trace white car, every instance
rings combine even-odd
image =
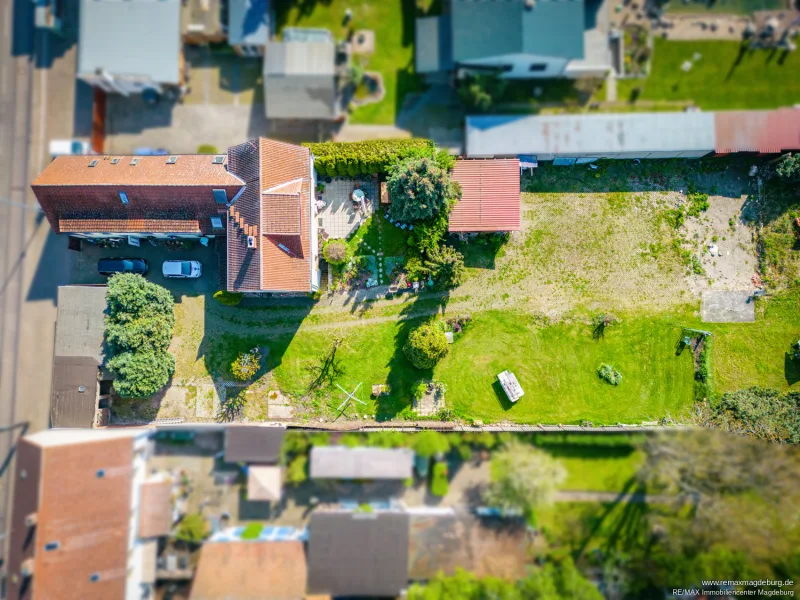
[[[49,150],[52,158],[64,155],[81,155],[94,154],[88,142],[77,140],[51,140],[49,144]]]
[[[196,261],[189,261],[172,260],[163,262],[162,273],[165,278],[199,278],[202,274],[202,266],[200,262]]]

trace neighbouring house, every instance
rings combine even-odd
[[[90,431],[74,429],[50,430],[23,437],[16,443],[16,462],[8,558],[7,597],[13,600],[57,598],[68,600],[97,600],[151,597],[154,592],[157,536],[163,535],[172,515],[171,500],[162,477],[151,485],[144,458],[149,449],[150,429],[129,429]]]
[[[226,208],[244,191],[244,181],[229,171],[227,156],[199,155],[174,156],[63,156],[55,158],[32,183],[32,188],[54,232],[85,238],[120,237],[188,238],[213,237],[224,234]]]
[[[451,178],[461,186],[462,196],[453,208],[449,217],[449,231],[455,233],[486,232],[503,232],[518,231],[520,227],[520,160],[514,159],[458,159],[452,171]]]
[[[268,542],[246,541],[211,541],[203,545],[191,592],[191,600],[238,600],[264,598],[275,600],[301,600],[306,597],[307,562],[304,543],[297,541],[272,541]]]
[[[182,2],[181,15],[181,30],[183,41],[189,44],[205,44],[225,41],[227,37],[223,11],[227,9],[227,2],[223,0],[187,0]]]
[[[230,426],[226,428],[225,435],[224,458],[225,462],[247,463],[247,501],[257,501],[278,502],[282,499],[283,476],[282,467],[277,464],[280,459],[285,430],[283,427],[264,425],[255,426]]]
[[[228,31],[228,42],[240,56],[249,57],[258,57],[264,55],[264,50],[270,37],[271,9],[269,0],[228,0],[228,19],[227,23]]]
[[[604,77],[612,68],[613,55],[607,4],[604,0],[450,0],[441,16],[417,18],[415,40],[417,73],[433,73],[457,70],[498,72],[502,77],[519,79],[587,76]]]
[[[338,511],[313,512],[309,524],[307,593],[328,595],[332,597],[364,596],[369,597],[398,597],[408,586],[409,546],[409,514],[398,511],[386,511],[369,513]]]
[[[783,108],[774,110],[705,112],[699,111],[675,112],[525,116],[498,115],[468,116],[466,122],[466,153],[470,158],[522,156],[527,160],[553,161],[557,164],[577,164],[594,162],[599,159],[633,159],[698,158],[712,154],[725,154],[733,152],[755,152],[773,154],[800,149],[800,108]]]
[[[313,157],[308,148],[261,138],[230,148],[226,155],[114,156],[63,156],[55,158],[34,181],[31,186],[54,232],[81,238],[184,238],[195,239],[227,236],[227,290],[239,292],[309,293],[318,290],[320,275],[317,229],[313,219],[316,210],[313,191],[316,185]]]
[[[59,286],[57,294],[57,311],[50,410],[50,425],[54,428],[89,428],[108,423],[108,389],[103,389],[111,384],[107,381],[101,381],[99,375],[104,362],[104,341],[106,301],[106,286]]]
[[[336,48],[333,37],[327,29],[316,29],[284,28],[281,41],[268,41],[264,63],[263,80],[264,84],[266,117],[270,119],[311,119],[331,121],[343,118],[342,100],[339,88],[336,59]]]
[[[406,448],[385,448],[359,447],[351,448],[343,446],[313,446],[310,452],[310,478],[316,479],[369,480],[373,479],[394,480],[404,480],[412,477],[414,452]]]
[[[181,0],[80,0],[77,69],[77,77],[91,85],[110,93],[118,93],[126,96],[150,90],[160,94],[167,87],[184,85],[183,56],[181,45]]]

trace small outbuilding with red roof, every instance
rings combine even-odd
[[[452,170],[452,179],[460,184],[462,191],[462,198],[452,209],[449,219],[449,231],[458,233],[479,232],[499,232],[518,231],[520,227],[520,167],[518,158],[506,159],[459,159]]]

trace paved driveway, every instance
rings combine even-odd
[[[753,292],[749,290],[735,291],[710,291],[703,292],[701,304],[701,314],[703,322],[711,322],[718,323],[733,322],[742,323],[755,321],[755,303],[752,296]]]
[[[208,248],[203,246],[198,241],[194,241],[194,247],[189,250],[171,250],[161,245],[153,247],[144,239],[141,246],[137,248],[124,243],[118,248],[103,248],[83,241],[81,252],[70,252],[71,258],[70,283],[85,284],[105,284],[107,279],[97,273],[97,263],[100,258],[121,257],[141,258],[147,261],[149,268],[146,279],[163,286],[178,295],[196,295],[215,291],[219,289],[219,269],[220,257],[217,248],[224,253],[224,238],[210,241]],[[160,271],[164,260],[196,260],[201,262],[204,270],[199,279],[165,279]]]

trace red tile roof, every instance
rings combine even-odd
[[[243,181],[227,170],[227,163],[213,164],[213,155],[179,155],[176,164],[168,164],[165,156],[149,156],[137,157],[139,162],[134,167],[130,164],[133,157],[71,156],[58,157],[33,181],[32,188],[55,233],[102,232],[185,232],[190,225],[186,221],[201,221],[200,229],[204,232],[209,218],[218,214],[224,206],[216,202],[212,189],[223,189],[229,202],[242,190]],[[184,229],[168,230],[165,225],[144,224],[143,220],[165,223],[171,221]],[[129,203],[123,204],[119,192],[126,194]],[[66,230],[61,228],[61,222],[72,221]],[[115,222],[114,228],[109,229],[108,219]],[[121,159],[116,165],[111,162],[114,158]],[[98,229],[79,229],[84,225]],[[95,167],[88,166],[93,161],[98,161]]]
[[[138,535],[142,538],[148,538],[168,535],[171,530],[173,512],[171,498],[173,483],[172,478],[162,478],[143,482],[140,489],[140,516],[138,526]]]
[[[791,150],[800,150],[800,109],[789,108],[767,111],[724,111],[715,113],[716,153],[748,152],[775,153]]]
[[[462,197],[452,210],[449,220],[449,231],[454,232],[515,231],[520,229],[520,175],[518,159],[472,159],[457,161],[452,173],[452,178],[460,184],[462,189]]]
[[[246,190],[229,211],[228,240],[228,289],[234,291],[311,292],[311,216],[310,153],[306,148],[262,138],[229,149],[231,169],[247,182]],[[247,236],[255,236],[257,248],[247,248]]]

